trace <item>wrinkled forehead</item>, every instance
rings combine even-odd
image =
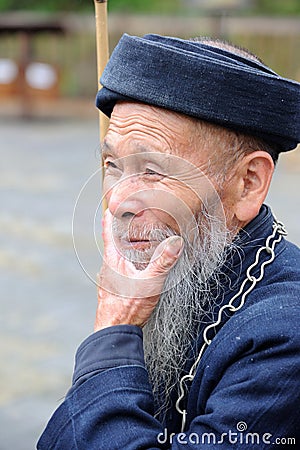
[[[118,158],[135,154],[152,153],[163,154],[160,156],[153,156],[156,160],[161,159],[167,159],[167,155],[173,155],[196,165],[203,164],[207,157],[208,143],[206,138],[201,135],[200,129],[197,125],[198,120],[189,117],[182,114],[157,107],[135,102],[118,102],[115,106],[112,114],[108,131],[102,146],[103,153],[103,157],[110,156]]]

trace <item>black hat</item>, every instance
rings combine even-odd
[[[114,50],[101,78],[102,89],[97,93],[96,106],[109,117],[116,102],[120,100],[133,100],[183,113],[190,116],[206,120],[239,131],[259,137],[280,151],[287,151],[295,148],[300,140],[300,83],[282,77],[260,62],[208,44],[204,42],[196,42],[156,35],[147,35],[143,37],[130,36],[125,34]]]

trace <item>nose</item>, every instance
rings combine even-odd
[[[119,219],[132,216],[136,216],[140,215],[145,208],[145,203],[143,197],[143,192],[138,182],[136,177],[127,177],[125,180],[121,180],[117,183],[107,192],[106,196],[109,210],[113,216]]]

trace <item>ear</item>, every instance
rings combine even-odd
[[[252,220],[258,213],[267,195],[274,170],[274,163],[271,156],[266,151],[255,151],[245,156],[239,163],[238,163],[234,174],[230,181],[230,189],[232,197],[231,208],[235,221],[244,226]]]

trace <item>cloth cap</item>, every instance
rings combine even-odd
[[[209,121],[231,129],[253,135],[263,139],[280,152],[294,149],[300,140],[300,84],[295,81],[283,78],[261,63],[238,54],[209,45],[204,42],[196,42],[156,35],[146,35],[142,37],[131,36],[124,34],[114,50],[101,78],[102,89],[97,93],[96,106],[110,118],[114,106],[118,100],[133,100],[183,113],[189,116]]]

